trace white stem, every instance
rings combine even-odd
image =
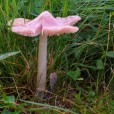
[[[47,67],[47,36],[45,35],[40,35],[39,47],[38,60],[38,67],[37,82],[37,91],[41,92],[39,91],[45,91],[46,81]]]

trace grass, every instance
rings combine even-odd
[[[7,113],[16,114],[24,113],[25,114],[31,113],[54,114],[65,113],[94,114],[113,114],[114,112],[114,52],[114,6],[113,8],[114,0],[71,0],[38,0],[1,0],[0,4],[0,56],[1,59],[5,53],[5,58],[0,61],[0,112],[3,114]],[[42,102],[34,97],[35,83],[35,78],[37,71],[36,67],[37,65],[37,54],[39,37],[32,38],[26,37],[21,36],[11,32],[7,27],[8,20],[20,17],[28,18],[32,19],[39,15],[43,10],[48,10],[55,16],[60,16],[64,17],[70,15],[80,15],[82,19],[77,25],[80,29],[78,33],[72,34],[66,34],[59,36],[55,36],[48,38],[48,79],[51,72],[56,71],[58,75],[58,79],[57,86],[54,92],[50,93],[50,97]],[[19,51],[20,53],[11,57],[9,57],[6,53],[12,54],[12,52],[16,52]],[[47,83],[49,86],[49,79]]]

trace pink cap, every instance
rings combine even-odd
[[[78,22],[78,21],[82,19],[78,16],[69,16],[65,18],[58,17],[56,18],[53,17],[52,14],[47,11],[46,11],[42,13],[34,19],[32,20],[21,18],[19,18],[15,19],[13,23],[11,28],[12,32],[14,32],[21,35],[26,36],[28,36],[33,37],[38,35],[41,34],[43,35],[44,34],[48,36],[57,35],[59,35],[65,33],[73,33],[78,31],[80,29],[77,27],[71,25],[73,25]],[[12,21],[11,19],[8,23],[8,26],[10,26]]]
[[[11,20],[6,24],[9,26],[13,23],[13,27],[16,26],[23,26],[27,24],[27,23],[31,21],[32,20],[22,18],[19,18],[15,19],[13,20],[15,21]],[[12,23],[12,21],[13,21],[13,22]]]

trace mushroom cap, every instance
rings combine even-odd
[[[69,16],[65,18],[58,17],[54,18],[50,12],[46,11],[42,13],[34,19],[32,20],[21,18],[14,19],[11,29],[13,33],[14,32],[21,35],[26,36],[28,36],[33,37],[38,35],[41,34],[43,35],[44,34],[48,36],[57,35],[59,35],[65,33],[73,33],[78,31],[80,29],[77,27],[71,25],[73,25],[78,22],[78,21],[82,19],[78,16]],[[12,21],[11,19],[8,23],[8,26],[11,26]]]
[[[23,26],[27,23],[31,21],[32,20],[22,18],[19,18],[15,19],[13,20],[15,21],[11,20],[7,23],[8,26],[12,25],[13,27],[16,26]]]

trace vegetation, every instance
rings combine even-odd
[[[0,112],[3,114],[30,114],[34,113],[47,114],[78,114],[114,114],[114,5],[114,0],[0,0]],[[42,101],[34,97],[35,83],[35,77],[37,73],[37,54],[39,37],[32,38],[26,37],[21,36],[11,32],[7,25],[8,20],[16,18],[21,17],[32,19],[39,15],[43,10],[48,10],[55,16],[60,16],[64,17],[70,15],[80,15],[82,19],[77,25],[80,29],[78,33],[72,34],[66,34],[59,36],[55,36],[48,38],[48,79],[49,77],[50,73],[56,71],[58,75],[58,81],[55,90],[51,93],[48,92],[49,80],[48,80],[47,85],[47,93],[50,96]]]

